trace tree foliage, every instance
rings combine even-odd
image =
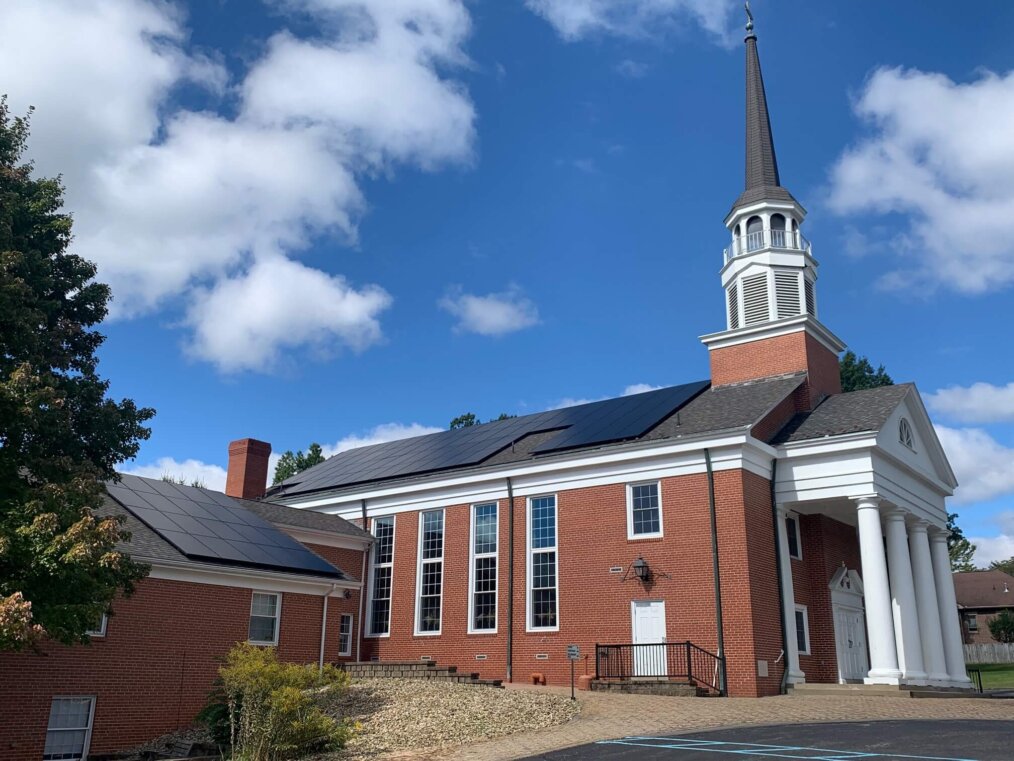
[[[96,265],[68,252],[71,239],[71,217],[62,211],[63,188],[59,178],[34,178],[31,164],[23,160],[29,134],[28,118],[10,118],[5,99],[0,99],[0,650],[33,647],[45,636],[66,643],[82,641],[119,592],[130,593],[147,568],[114,549],[127,536],[118,520],[99,513],[104,499],[103,480],[115,478],[115,465],[134,456],[150,430],[144,425],[155,413],[128,400],[116,401],[107,398],[108,382],[98,377],[96,352],[105,338],[93,328],[106,317],[110,288],[94,280]]]
[[[488,421],[483,421],[476,417],[475,413],[467,412],[459,416],[452,419],[449,425],[449,429],[452,430],[481,424],[484,422],[495,422],[510,419],[516,417],[516,415],[511,415],[503,412],[499,416]]]
[[[312,443],[305,454],[302,450],[295,452],[288,450],[282,454],[276,466],[273,478],[273,485],[276,485],[289,478],[309,468],[326,460],[321,447],[318,443]]]
[[[962,530],[957,524],[957,513],[949,513],[947,523],[948,535],[947,542],[952,571],[974,571],[976,567],[973,561],[976,548],[964,535]]]
[[[992,637],[996,641],[1000,643],[1014,643],[1014,611],[1009,609],[1005,609],[987,623]]]
[[[1002,561],[993,561],[988,568],[995,570],[999,570],[1009,575],[1014,576],[1014,557],[1012,557]]]
[[[879,365],[875,370],[866,356],[859,357],[849,349],[840,360],[840,378],[843,392],[848,392],[892,385],[893,381],[885,370],[884,365]]]

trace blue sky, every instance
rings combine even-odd
[[[725,0],[306,0],[164,4],[140,0],[5,2],[0,25],[20,31],[0,54],[1,86],[16,113],[34,104],[32,153],[40,173],[63,173],[76,223],[76,250],[96,261],[116,295],[101,364],[114,393],[157,408],[152,436],[129,469],[199,475],[218,486],[229,440],[249,436],[269,441],[277,452],[320,441],[328,450],[439,427],[464,410],[486,417],[623,393],[629,386],[673,384],[707,377],[707,355],[696,338],[725,324],[718,273],[727,236],[721,220],[741,189],[743,157],[742,10]],[[804,229],[821,264],[818,297],[821,320],[852,347],[923,391],[962,484],[953,505],[985,561],[1014,554],[1014,368],[1009,335],[1014,277],[1014,54],[1009,42],[1014,6],[998,0],[969,8],[950,2],[819,2],[755,0],[754,9],[782,180],[810,211]]]

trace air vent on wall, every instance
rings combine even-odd
[[[729,323],[729,329],[735,329],[739,327],[739,315],[738,292],[738,287],[735,283],[729,288],[728,295]]]
[[[538,653],[534,656],[536,660],[548,660],[550,656],[546,653]]]
[[[476,654],[475,656],[475,660],[479,661],[483,661],[487,660],[487,655],[485,654]]]
[[[813,316],[816,316],[815,302],[814,285],[811,281],[804,279],[804,287],[807,313]]]
[[[796,272],[788,271],[775,271],[775,286],[777,313],[779,319],[796,316],[800,314],[799,276]]]
[[[744,322],[746,326],[767,321],[769,316],[767,273],[760,273],[743,279],[743,294]]]

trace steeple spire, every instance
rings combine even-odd
[[[757,45],[757,37],[754,31],[754,20],[747,1],[746,10],[748,20],[745,39],[746,55],[746,142],[745,189],[732,208],[742,206],[762,200],[780,200],[795,201],[790,193],[780,185],[780,181]]]

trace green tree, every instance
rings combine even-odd
[[[134,456],[151,431],[144,425],[155,413],[128,400],[118,401],[107,398],[108,382],[98,377],[96,351],[105,338],[93,328],[106,317],[110,288],[94,280],[96,265],[68,252],[71,239],[71,217],[62,211],[63,187],[59,178],[33,178],[33,166],[23,159],[29,134],[28,117],[10,118],[5,98],[0,98],[0,650],[18,650],[36,646],[44,636],[67,644],[82,641],[119,592],[129,594],[148,569],[115,549],[128,536],[117,519],[97,513],[104,500],[103,480],[115,478],[115,465]]]
[[[452,430],[481,424],[485,421],[480,420],[474,413],[468,412],[452,419],[449,425],[449,430]],[[510,419],[517,416],[503,412],[498,417],[485,422],[495,422]]]
[[[873,388],[884,386],[893,385],[893,380],[886,372],[884,366],[880,364],[875,370],[866,356],[859,358],[853,351],[849,350],[844,355],[840,361],[840,378],[843,392],[848,392]]]
[[[1009,609],[1005,609],[987,623],[993,639],[1000,643],[1014,643],[1014,612]]]
[[[318,443],[314,442],[309,447],[306,453],[301,450],[294,453],[289,450],[282,454],[276,466],[273,478],[273,485],[276,485],[289,478],[305,470],[326,460],[321,447]]]
[[[957,513],[949,513],[947,523],[948,535],[947,542],[952,571],[970,571],[977,570],[973,560],[976,547],[964,535],[962,530],[957,524]]]
[[[989,567],[990,569],[999,570],[1012,576],[1014,576],[1014,556],[1006,560],[1000,561],[993,561]]]

